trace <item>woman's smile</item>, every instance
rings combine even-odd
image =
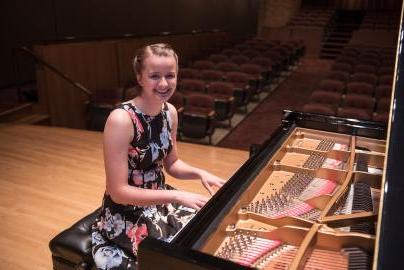
[[[169,97],[170,97],[170,96],[172,92],[171,90],[173,89],[170,88],[169,88],[162,90],[154,89],[154,92],[158,94],[156,95],[158,95],[163,98],[166,99]]]

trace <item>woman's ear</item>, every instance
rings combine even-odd
[[[143,86],[141,80],[141,76],[142,75],[138,74],[136,76],[138,84],[141,86]]]

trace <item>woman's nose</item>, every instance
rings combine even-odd
[[[162,77],[159,82],[159,86],[162,87],[164,87],[168,85],[168,83],[165,77]]]

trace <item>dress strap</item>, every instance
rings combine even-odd
[[[164,119],[167,123],[168,131],[171,132],[172,128],[172,120],[167,103],[166,102],[163,104],[163,108],[162,113]]]
[[[143,126],[140,119],[139,118],[134,107],[129,103],[123,103],[116,106],[116,109],[122,109],[126,111],[129,115],[132,121],[134,132],[133,140],[131,141],[131,145],[135,147],[138,142],[140,141],[141,137],[144,132]]]

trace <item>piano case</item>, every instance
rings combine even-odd
[[[370,269],[377,255],[376,244],[378,240],[377,227],[380,223],[379,206],[383,175],[386,149],[386,126],[380,123],[289,111],[284,111],[283,121],[276,133],[262,145],[215,195],[177,236],[170,244],[158,240],[147,238],[141,243],[139,251],[139,269],[156,269],[164,265],[164,269],[302,269],[306,267],[325,269]]]

